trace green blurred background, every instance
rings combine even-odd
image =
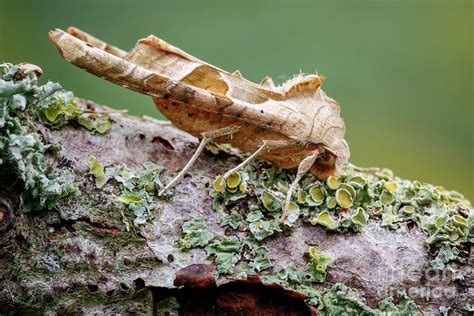
[[[118,108],[127,108],[133,114],[160,117],[149,98],[114,85],[78,69],[62,60],[48,40],[47,33],[52,28],[74,25],[124,49],[131,48],[139,37],[154,34],[202,59],[229,71],[239,69],[248,79],[258,82],[267,74],[280,83],[299,71],[323,74],[327,77],[324,87],[327,93],[340,102],[347,127],[347,138],[351,147],[353,163],[364,166],[387,166],[401,176],[442,185],[458,190],[474,201],[473,146],[473,1],[255,1],[78,1],[12,1],[0,0],[0,60],[14,62],[28,61],[40,65],[44,71],[44,78],[60,82],[65,88],[73,90],[76,95]]]

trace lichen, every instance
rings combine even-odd
[[[389,170],[385,169],[372,173],[357,172],[349,168],[338,176],[331,176],[325,181],[321,181],[310,175],[305,176],[300,183],[300,188],[291,201],[289,216],[283,224],[279,220],[282,213],[282,205],[289,186],[294,178],[293,174],[280,169],[269,167],[265,162],[253,162],[223,184],[219,176],[208,194],[213,198],[213,206],[221,226],[247,233],[239,236],[242,245],[252,244],[252,249],[259,249],[259,243],[270,236],[290,229],[300,221],[321,226],[328,230],[344,233],[361,231],[371,220],[388,229],[397,229],[409,223],[416,223],[427,236],[427,245],[436,256],[431,264],[433,268],[442,269],[451,261],[465,262],[467,253],[461,249],[473,227],[474,217],[470,209],[470,203],[461,194],[428,184],[400,179]],[[241,253],[239,266],[244,266],[238,271],[233,271],[242,277],[266,268],[274,272],[263,276],[264,283],[277,283],[286,288],[304,293],[308,303],[317,307],[318,311],[321,315],[331,315],[343,313],[351,314],[380,315],[384,313],[417,315],[421,314],[416,305],[406,297],[397,306],[389,298],[380,302],[378,308],[371,308],[350,289],[342,285],[336,285],[332,288],[318,291],[312,284],[324,281],[327,267],[333,261],[329,255],[321,255],[313,247],[308,250],[309,258],[306,271],[301,271],[293,266],[276,269],[268,258],[268,249],[261,249],[261,256],[257,259],[245,255],[245,249]],[[219,268],[220,272],[231,273],[239,258],[236,252],[225,256],[225,269]],[[241,184],[245,184],[245,190],[238,190]]]
[[[343,284],[339,283],[334,284],[330,287],[323,289],[316,289],[311,285],[314,281],[308,273],[303,271],[298,271],[293,265],[276,271],[273,275],[264,277],[262,281],[267,284],[277,283],[286,289],[298,291],[305,295],[305,301],[309,304],[316,307],[318,315],[365,315],[369,316],[396,315],[422,315],[419,309],[413,301],[404,293],[398,293],[401,298],[399,303],[395,305],[390,297],[383,300],[378,303],[377,308],[370,307],[360,295],[357,291]]]
[[[43,123],[56,129],[68,124],[75,122],[92,132],[103,134],[112,126],[107,113],[99,113],[93,110],[87,109],[84,105],[76,103],[72,92],[63,90],[59,84],[50,85],[52,93],[37,103],[34,111],[38,119]]]
[[[114,197],[115,201],[124,206],[134,215],[133,225],[137,226],[142,225],[153,218],[154,212],[157,206],[156,199],[157,193],[164,187],[159,177],[163,168],[152,162],[145,162],[142,169],[132,169],[123,164],[115,167],[104,168],[103,164],[92,155],[88,160],[88,164],[90,169],[89,173],[94,176],[97,188],[102,188],[108,181],[114,181],[118,186],[120,190],[120,195]],[[130,225],[124,216],[124,222],[127,226],[127,230],[131,229]]]
[[[404,315],[421,316],[422,314],[416,304],[408,298],[405,293],[399,293],[402,299],[398,304],[394,304],[391,297],[389,297],[379,302],[377,308],[370,308],[362,297],[354,290],[342,284],[336,284],[320,293],[318,299],[320,303],[318,306],[318,315],[365,315],[369,316],[398,315]]]
[[[319,254],[315,247],[310,247],[308,251],[309,261],[307,267],[308,272],[310,273],[314,281],[319,282],[323,282],[326,277],[326,270],[328,266],[334,262],[334,260],[330,254]]]
[[[194,219],[186,222],[182,225],[183,236],[180,242],[182,249],[190,249],[196,247],[203,247],[207,246],[214,236],[214,234],[210,232],[206,223],[202,218],[198,219]]]
[[[273,267],[273,263],[268,256],[269,250],[267,247],[259,245],[258,241],[252,239],[248,239],[244,241],[242,257],[249,261],[248,268],[243,272],[246,274],[253,274],[265,270],[269,269]]]
[[[216,270],[218,274],[232,274],[236,264],[240,259],[240,253],[242,249],[242,245],[238,237],[234,236],[222,236],[217,238],[206,247],[206,251],[208,255],[214,259]]]
[[[90,169],[90,174],[91,174],[95,177],[96,185],[96,186],[100,188],[101,187],[105,184],[105,179],[104,166],[96,157],[92,156],[88,158],[88,165]]]
[[[270,167],[261,162],[256,162],[239,172],[240,176],[233,179],[232,188],[237,187],[239,181],[244,182],[248,188],[245,192],[229,189],[227,184],[223,190],[210,189],[210,195],[213,199],[214,209],[218,212],[221,226],[230,225],[249,232],[253,238],[260,241],[274,234],[291,228],[299,218],[314,225],[320,225],[329,230],[343,232],[362,230],[371,220],[388,229],[397,229],[403,225],[414,221],[427,235],[427,244],[435,253],[440,249],[456,249],[466,242],[474,222],[474,216],[470,208],[470,202],[457,192],[447,190],[441,187],[415,181],[404,180],[394,176],[390,170],[385,169],[372,173],[357,172],[349,168],[337,177],[331,176],[325,181],[318,180],[311,175],[307,175],[300,183],[300,188],[290,204],[289,216],[282,225],[278,220],[281,215],[282,202],[294,175],[283,170]],[[463,252],[454,250],[455,255],[443,256],[444,260],[462,260]],[[246,199],[250,202],[245,210],[236,201]],[[441,266],[439,257],[434,266]]]
[[[45,153],[51,146],[43,144],[39,135],[35,131],[30,115],[39,108],[39,104],[49,104],[51,96],[61,90],[60,85],[49,82],[41,87],[37,85],[38,74],[31,70],[22,70],[20,66],[15,66],[11,64],[0,64],[0,163],[1,167],[0,172],[5,175],[13,175],[21,181],[22,185],[21,201],[23,210],[27,212],[33,210],[52,209],[60,199],[75,191],[74,186],[68,183],[67,174],[52,170],[46,162]]]
[[[179,243],[186,245],[187,250],[192,245],[196,247],[205,247],[208,255],[215,263],[217,274],[234,274],[236,278],[244,279],[248,276],[269,269],[274,269],[273,273],[261,275],[261,279],[264,284],[277,284],[288,290],[293,290],[303,293],[307,303],[316,307],[319,315],[339,315],[343,314],[354,315],[384,315],[388,313],[395,315],[421,315],[417,305],[401,292],[402,300],[396,306],[390,297],[380,302],[377,308],[371,308],[356,291],[342,284],[336,284],[329,288],[317,289],[314,285],[325,281],[327,270],[334,260],[330,254],[320,253],[313,247],[309,247],[306,270],[300,270],[293,265],[276,270],[268,256],[269,249],[260,245],[258,240],[251,238],[240,239],[236,236],[216,236],[210,232],[203,219],[194,219],[182,224],[183,236]],[[262,214],[249,213],[247,217],[260,218]],[[239,262],[239,270],[235,268]]]
[[[270,260],[267,256],[269,249],[258,244],[258,240],[251,238],[246,239],[242,241],[236,236],[217,236],[210,231],[204,219],[199,218],[190,220],[184,223],[181,228],[183,233],[179,242],[182,250],[187,250],[193,248],[200,247],[205,249],[209,258],[214,261],[216,268],[217,274],[233,274],[235,265],[242,259],[248,264],[241,272],[251,274],[270,268],[272,265]]]

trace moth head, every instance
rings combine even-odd
[[[341,173],[342,169],[348,162],[350,154],[349,148],[347,142],[343,139],[334,143],[329,146],[321,146],[320,148],[322,151],[318,158],[317,158],[310,171],[314,175],[321,179],[325,179],[330,176]]]

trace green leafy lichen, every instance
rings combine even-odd
[[[221,224],[227,223],[223,214],[227,212],[240,214],[245,220],[239,223],[239,229],[249,231],[256,240],[262,240],[294,225],[299,218],[314,225],[320,225],[329,230],[344,232],[349,230],[360,231],[371,221],[379,222],[381,226],[390,229],[397,229],[405,223],[416,222],[427,235],[427,245],[438,250],[444,243],[456,248],[466,242],[473,225],[474,219],[469,202],[459,193],[425,183],[405,180],[395,177],[390,170],[385,169],[372,173],[360,173],[348,168],[339,176],[332,176],[323,182],[308,174],[300,183],[300,188],[293,198],[290,215],[283,225],[277,220],[281,214],[282,202],[294,176],[286,171],[274,168],[265,168],[262,163],[253,163],[239,173],[249,189],[245,192],[229,190],[226,186],[223,190],[211,190],[210,194],[214,199],[214,209],[220,212]],[[244,198],[250,200],[255,197],[258,202],[249,204],[248,209],[236,208],[236,201]]]
[[[213,200],[213,208],[217,212],[220,226],[229,227],[247,235],[239,235],[244,246],[240,256],[244,274],[259,272],[262,267],[273,270],[272,274],[262,276],[265,283],[277,283],[285,288],[296,290],[305,294],[307,303],[317,307],[321,315],[332,315],[340,313],[372,315],[395,314],[420,315],[419,308],[406,297],[396,306],[390,298],[380,302],[378,308],[371,308],[350,289],[342,285],[337,285],[330,289],[317,290],[312,283],[324,281],[327,267],[332,260],[329,256],[319,254],[313,247],[309,252],[309,259],[306,271],[300,271],[293,265],[276,270],[268,258],[268,249],[262,249],[260,258],[253,249],[257,249],[261,241],[275,234],[289,229],[299,221],[321,226],[329,230],[343,233],[351,231],[356,232],[360,231],[371,222],[376,223],[388,229],[397,229],[410,222],[415,222],[427,236],[427,245],[436,256],[431,264],[433,268],[443,269],[452,261],[466,262],[467,253],[461,249],[467,241],[474,223],[474,217],[470,208],[470,202],[458,193],[425,183],[405,180],[395,177],[390,170],[385,169],[372,173],[363,173],[348,169],[338,176],[332,176],[323,182],[310,175],[305,176],[300,183],[300,187],[291,202],[293,217],[283,223],[279,221],[282,211],[282,204],[289,187],[295,176],[283,170],[267,166],[262,162],[254,162],[239,172],[239,177],[235,176],[231,183],[223,183],[218,177],[209,193]],[[236,190],[237,182],[245,180],[246,191]],[[234,266],[238,257],[236,252],[228,262],[228,267]],[[249,240],[252,248],[248,247]]]
[[[336,230],[339,226],[338,222],[332,218],[328,211],[323,211],[312,218],[310,221],[311,224],[316,225],[318,224],[323,226],[329,230]]]
[[[242,249],[242,245],[238,237],[234,236],[223,236],[216,239],[206,247],[207,254],[214,258],[217,274],[231,274],[236,264],[240,259],[240,253]]]
[[[443,243],[441,246],[437,255],[431,262],[430,264],[433,269],[438,270],[444,270],[444,267],[445,269],[447,263],[452,262],[450,261],[458,260],[460,254],[460,250],[457,248],[453,247],[446,243]]]
[[[219,200],[226,204],[233,202],[245,197],[246,195],[248,177],[248,173],[242,172],[238,172],[233,174],[224,181],[222,177],[217,177],[213,183],[213,192],[220,193],[214,195],[215,198],[219,197]]]
[[[247,272],[251,274],[265,270],[273,267],[272,261],[268,258],[269,248],[259,245],[257,241],[250,238],[244,241],[244,250],[242,254],[243,258],[249,261]]]
[[[100,161],[98,161],[96,157],[92,156],[88,158],[88,165],[90,169],[90,174],[92,174],[95,178],[96,183],[97,187],[101,187],[105,184],[105,180],[104,167]]]
[[[313,283],[319,283],[324,282],[326,275],[326,269],[334,260],[330,254],[320,254],[314,247],[310,247],[308,251],[309,260],[305,271],[298,270],[293,264],[286,267],[281,268],[271,275],[267,275],[262,278],[262,282],[265,284],[275,283],[287,289],[295,290],[303,293],[308,304],[317,306],[321,304],[321,296],[323,292],[313,287]]]
[[[51,125],[54,128],[59,128],[65,125],[69,124],[73,121],[93,132],[103,134],[111,127],[111,123],[107,114],[98,112],[88,109],[84,105],[74,102],[74,96],[72,92],[63,90],[60,85],[56,85],[53,93],[39,102],[35,108],[35,113],[42,123]]]
[[[330,254],[322,254],[318,253],[315,247],[310,247],[308,251],[309,259],[310,257],[307,267],[308,272],[310,273],[314,281],[319,282],[323,282],[326,277],[326,270],[328,266],[334,262],[334,260]]]
[[[304,271],[300,271],[293,266],[288,266],[277,271],[272,275],[266,276],[261,280],[266,284],[270,284],[274,283],[278,284],[286,289],[298,291],[305,295],[305,301],[310,305],[315,306],[319,315],[365,315],[370,316],[397,315],[410,315],[417,316],[422,315],[419,309],[413,301],[407,297],[405,293],[399,293],[402,298],[399,303],[395,305],[390,297],[379,302],[377,308],[373,308],[369,306],[356,290],[348,287],[343,284],[337,283],[328,288],[322,289],[317,289],[312,286],[313,280],[311,275]]]
[[[318,315],[361,315],[372,316],[395,315],[402,315],[421,316],[422,314],[416,304],[403,293],[399,293],[402,299],[399,303],[395,305],[390,297],[379,302],[377,308],[373,308],[369,307],[363,298],[361,298],[358,292],[342,284],[336,284],[329,288],[324,290],[319,294],[318,299],[319,303],[317,308],[318,312]]]
[[[305,271],[298,270],[295,266],[290,264],[289,266],[276,270],[273,274],[264,276],[262,278],[262,282],[265,284],[270,284],[274,283],[279,285],[286,289],[295,290],[304,293],[307,301],[310,301],[318,295],[319,293],[312,285],[314,281],[311,274]],[[316,305],[318,301],[313,301],[309,303],[312,305]]]
[[[90,169],[89,173],[94,176],[97,188],[102,188],[107,182],[113,180],[119,187],[121,192],[120,195],[115,197],[115,200],[128,208],[134,215],[134,225],[138,226],[153,218],[153,213],[157,206],[155,197],[163,185],[160,179],[162,168],[156,164],[151,162],[144,162],[144,169],[135,169],[129,168],[125,165],[121,165],[116,167],[104,168],[103,164],[91,155],[88,160],[88,164]],[[124,219],[128,229],[130,229],[128,222]]]
[[[190,249],[196,247],[204,247],[208,245],[210,241],[214,238],[214,234],[209,231],[206,222],[202,219],[194,219],[184,223],[182,226],[182,230],[184,235],[180,240],[180,242],[182,249]]]
[[[39,104],[48,104],[51,96],[62,88],[58,85],[50,82],[42,86],[38,86],[37,82],[38,78],[33,70],[18,77],[19,67],[9,64],[0,64],[0,162],[2,174],[14,174],[23,183],[23,191],[21,195],[22,209],[27,212],[33,210],[50,209],[55,206],[59,199],[75,191],[74,186],[68,183],[66,173],[62,173],[52,170],[45,160],[45,153],[49,146],[43,144],[38,134],[34,132],[34,128],[31,119],[31,112],[38,108]]]
[[[267,255],[269,251],[268,248],[259,245],[257,240],[249,238],[242,243],[237,236],[216,236],[210,232],[206,223],[203,219],[193,219],[186,222],[182,225],[183,236],[179,241],[182,249],[185,250],[197,247],[204,247],[208,255],[214,262],[216,266],[216,270],[218,274],[231,274],[238,261],[244,258],[248,264],[246,271],[251,274],[270,268],[272,265],[270,260]]]
[[[75,191],[74,186],[68,183],[66,173],[52,170],[45,162],[45,153],[50,146],[42,143],[38,134],[34,132],[34,120],[38,120],[54,128],[59,128],[74,121],[94,132],[104,133],[109,129],[111,124],[107,115],[88,109],[84,105],[76,103],[72,92],[64,90],[59,84],[50,82],[42,86],[38,85],[38,73],[35,68],[29,65],[0,64],[0,163],[3,167],[2,173],[15,174],[24,184],[21,200],[24,211],[37,210],[46,208],[51,209],[59,199]]]
[[[229,226],[236,230],[239,229],[243,229],[246,227],[247,223],[244,219],[241,213],[238,212],[234,210],[232,210],[230,214],[220,211],[218,211],[217,216],[218,221],[221,226]]]
[[[121,202],[126,205],[139,204],[143,199],[139,195],[132,193],[125,193],[117,197],[117,199],[120,203]]]

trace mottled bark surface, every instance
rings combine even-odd
[[[203,249],[192,249],[187,252],[179,251],[177,242],[180,238],[182,224],[187,220],[200,217],[205,218],[211,231],[217,235],[227,234],[217,222],[207,191],[214,178],[237,164],[240,160],[232,155],[204,153],[193,168],[168,199],[157,199],[158,206],[154,219],[139,228],[135,227],[129,233],[125,228],[121,215],[110,198],[111,193],[119,194],[118,189],[111,183],[97,190],[93,177],[89,175],[88,158],[95,155],[106,167],[125,163],[130,167],[141,168],[144,162],[151,161],[165,167],[163,182],[168,182],[173,174],[182,167],[196,148],[197,140],[173,127],[117,113],[111,113],[112,129],[103,135],[94,135],[83,128],[71,125],[55,130],[38,125],[45,142],[62,144],[60,151],[50,151],[48,158],[53,168],[71,171],[71,180],[78,188],[81,194],[63,199],[52,211],[23,213],[19,206],[18,190],[15,179],[1,177],[0,200],[0,313],[5,314],[18,312],[81,313],[121,313],[159,314],[174,303],[169,297],[176,297],[184,313],[205,313],[212,314],[262,311],[272,313],[311,313],[298,294],[285,291],[277,287],[265,287],[255,280],[244,282],[235,282],[222,276],[215,283],[205,277],[213,267],[203,266],[195,271],[202,279],[191,288],[177,289],[174,284],[177,271],[193,264],[211,264]],[[371,306],[402,289],[426,312],[437,313],[440,306],[452,306],[451,311],[460,313],[472,298],[472,277],[470,264],[459,267],[465,276],[464,282],[454,282],[447,276],[426,274],[430,258],[425,245],[426,237],[417,227],[403,227],[395,232],[378,226],[372,222],[359,233],[331,233],[319,226],[300,224],[284,234],[280,233],[266,239],[262,243],[270,249],[269,255],[275,267],[285,267],[291,262],[303,270],[306,265],[304,254],[310,245],[317,245],[319,251],[332,254],[336,262],[328,268],[328,275],[321,288],[339,282],[359,290]],[[181,280],[177,284],[192,285],[192,280]]]

